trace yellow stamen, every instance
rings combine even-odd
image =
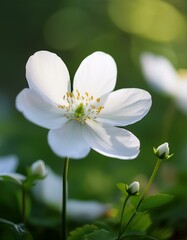
[[[86,92],[82,95],[81,94],[78,90],[75,90],[73,94],[73,92],[65,92],[67,93],[63,96],[63,100],[67,101],[65,105],[58,105],[57,107],[64,110],[65,112],[64,116],[68,118],[69,119],[75,120],[81,122],[83,125],[86,121],[86,120],[90,119],[94,120],[104,107],[99,104],[98,103],[102,100],[99,98],[97,98],[95,104],[93,104],[94,96],[88,94],[90,93]]]
[[[178,75],[181,80],[183,80],[187,79],[187,69],[180,69],[176,72],[178,72]]]

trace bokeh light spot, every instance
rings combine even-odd
[[[168,42],[177,40],[182,39],[185,35],[186,30],[186,26],[184,18],[173,6],[165,2],[158,0],[135,0],[131,1],[127,0],[111,0],[108,7],[108,12],[111,19],[117,27],[124,31],[140,35],[145,38],[151,39],[152,40],[164,42]]]

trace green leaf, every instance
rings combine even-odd
[[[71,232],[70,233],[70,237],[69,235],[68,240],[88,240],[88,235],[97,229],[98,229],[98,227],[94,225],[85,225],[82,227],[80,227],[76,229]]]
[[[160,239],[170,239],[172,237],[174,230],[171,226],[171,228],[163,226],[164,227],[158,226],[159,227],[155,226],[154,225],[154,229],[151,230],[152,237],[153,236],[157,238],[158,237]]]
[[[12,222],[8,221],[4,219],[0,219],[0,239],[3,240],[8,240],[6,239],[13,240],[33,240],[33,239],[30,233],[25,227],[23,224],[16,224]]]
[[[149,210],[153,208],[159,207],[171,201],[174,197],[173,195],[167,194],[156,194],[158,195],[153,195],[146,198],[142,201],[142,203],[139,208],[139,211],[145,211]]]
[[[0,179],[4,181],[11,181],[20,185],[22,185],[23,181],[25,180],[25,176],[21,175],[23,174],[15,173],[1,173],[0,175]]]
[[[136,231],[140,231],[145,233],[146,230],[150,227],[151,223],[151,219],[149,213],[145,212],[138,212],[140,213],[136,214],[131,223],[128,227],[128,230]],[[126,225],[127,221],[127,220],[125,220],[124,222]],[[129,221],[129,218],[128,219]]]
[[[123,194],[127,195],[128,194],[126,190],[128,186],[126,185],[128,184],[121,183],[117,183],[117,188],[122,191]]]
[[[100,230],[96,230],[92,232],[92,233],[87,236],[88,238],[86,239],[93,240],[99,240],[97,239],[102,240],[116,240],[116,236],[117,238],[116,234],[112,233],[110,233],[110,232],[103,229],[98,229]]]
[[[128,232],[123,235],[123,237],[121,237],[121,240],[135,240],[139,239],[144,240],[158,240],[158,239],[144,234],[141,232],[137,232],[131,231],[133,232]]]
[[[135,207],[131,204],[127,204],[127,206],[124,215],[124,220],[123,218],[124,227],[127,223],[128,224],[129,219],[135,214],[135,215],[132,221],[128,226],[128,230],[137,231],[146,231],[151,224],[151,220],[150,216],[148,212],[138,212],[136,215],[135,212]],[[137,197],[133,197],[131,198],[135,198]]]

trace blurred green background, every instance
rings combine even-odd
[[[54,52],[60,56],[68,67],[72,81],[75,72],[82,60],[91,53],[98,50],[106,52],[113,56],[117,64],[118,70],[118,77],[116,89],[131,87],[143,88],[151,93],[153,101],[152,108],[145,118],[133,125],[125,128],[133,132],[141,141],[141,152],[137,159],[130,161],[124,161],[105,157],[93,151],[84,159],[70,161],[69,176],[69,197],[84,200],[96,199],[102,202],[117,202],[120,196],[116,186],[117,182],[129,183],[136,179],[140,180],[143,184],[150,175],[156,161],[152,150],[153,146],[157,147],[163,142],[168,141],[174,157],[167,162],[163,163],[154,184],[152,191],[176,194],[175,201],[158,214],[152,213],[158,228],[164,221],[164,226],[172,228],[173,232],[170,239],[187,239],[187,234],[185,230],[187,222],[187,139],[187,115],[176,108],[175,113],[172,118],[167,119],[169,128],[167,136],[163,136],[163,125],[171,104],[171,98],[154,92],[147,84],[142,74],[140,66],[140,54],[147,51],[166,56],[176,68],[187,68],[187,0],[170,0],[166,1],[156,0],[46,0],[0,0],[0,117],[0,155],[16,154],[20,158],[19,172],[25,173],[25,168],[38,159],[42,159],[58,173],[62,174],[63,160],[53,154],[47,143],[47,131],[27,121],[15,108],[15,97],[27,84],[25,77],[25,65],[30,55],[39,50],[48,50]],[[12,187],[1,182],[0,197],[0,218],[6,215],[9,220],[20,222],[18,211],[15,210],[14,195]]]

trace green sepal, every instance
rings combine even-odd
[[[33,174],[30,168],[28,168],[27,171],[27,176],[24,182],[23,183],[24,188],[27,190],[31,189],[36,183],[36,182],[45,178],[47,176],[41,177],[41,176],[37,174]]]

